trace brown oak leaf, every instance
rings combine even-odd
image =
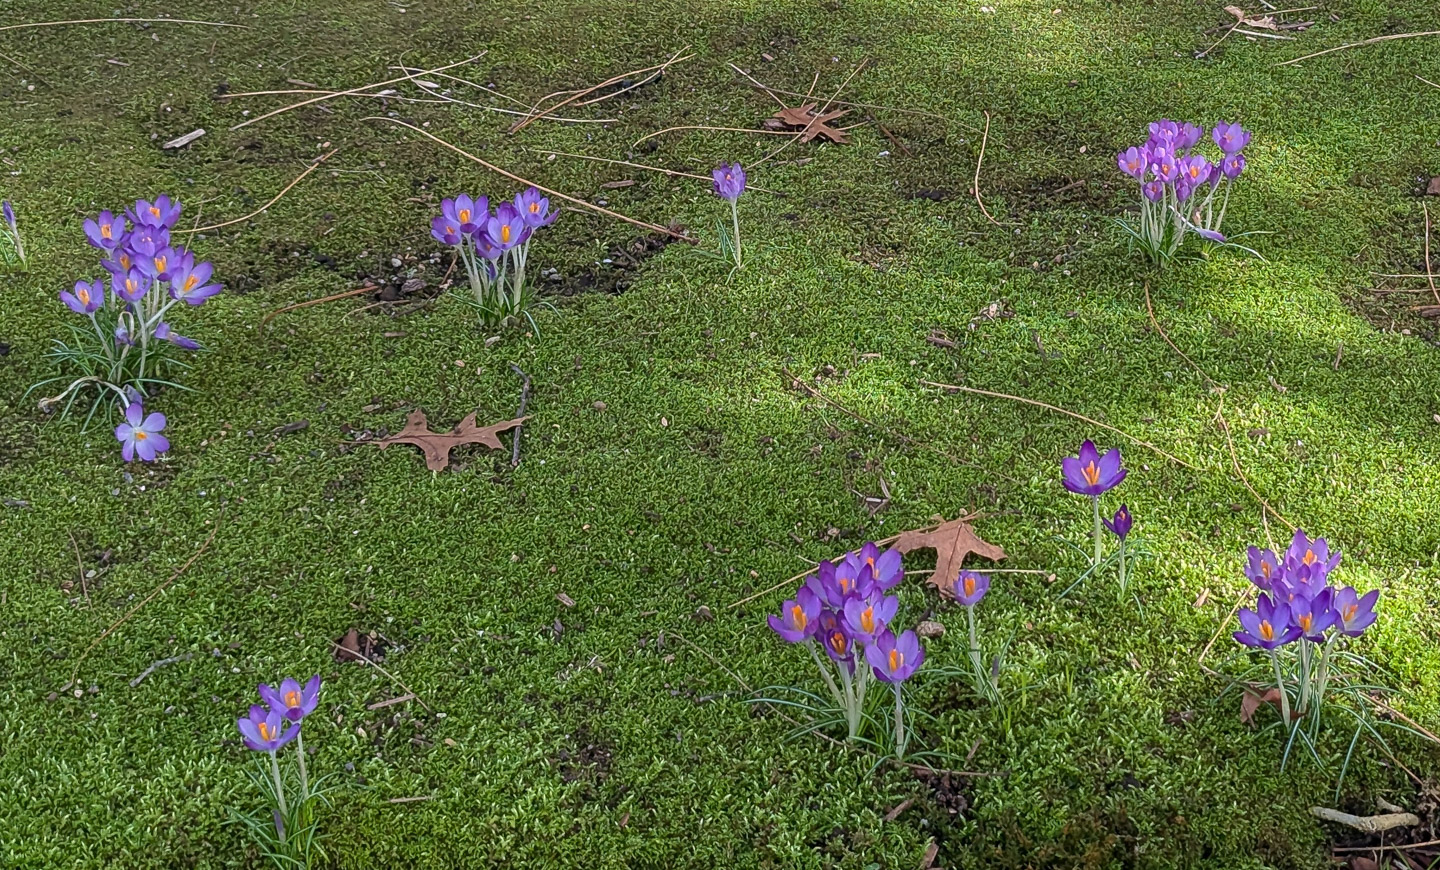
[[[520,426],[529,416],[520,417],[481,427],[476,424],[476,414],[472,413],[449,433],[429,431],[426,415],[423,411],[415,410],[409,416],[405,427],[395,435],[372,442],[384,449],[393,444],[409,444],[419,447],[424,453],[427,466],[432,472],[442,470],[448,466],[450,449],[465,444],[480,444],[492,449],[503,448],[497,433]]]
[[[1274,707],[1280,713],[1281,699],[1279,691],[1275,688],[1269,688],[1260,693],[1259,687],[1247,686],[1243,691],[1240,712],[1240,720],[1242,724],[1254,726],[1254,718],[1257,712],[1264,706],[1268,704]],[[1291,714],[1292,721],[1301,717],[1292,709]]]
[[[901,533],[893,546],[903,554],[918,549],[932,548],[936,550],[936,569],[926,580],[946,597],[955,598],[954,586],[966,556],[972,553],[993,561],[1005,559],[1004,550],[979,538],[967,521],[967,516],[944,523],[929,531],[912,530]]]
[[[777,112],[766,121],[766,126],[775,129],[789,129],[801,132],[800,141],[809,142],[818,137],[823,137],[836,144],[848,144],[849,135],[843,131],[830,126],[831,122],[849,113],[848,109],[816,113],[816,104],[812,102],[798,107],[785,108]]]

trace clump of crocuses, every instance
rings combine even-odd
[[[534,300],[534,289],[526,280],[529,247],[536,231],[555,222],[560,212],[551,209],[549,199],[533,186],[515,196],[515,200],[498,202],[492,213],[488,197],[462,194],[441,201],[441,215],[431,220],[432,236],[442,243],[455,249],[465,269],[471,292],[471,299],[483,328],[496,329],[529,316],[527,310]]]
[[[316,809],[319,804],[327,803],[321,781],[312,782],[308,775],[303,734],[304,720],[318,708],[321,679],[317,674],[303,684],[288,678],[275,687],[264,684],[257,686],[263,704],[251,705],[248,715],[238,720],[237,725],[245,747],[263,755],[256,769],[250,773],[263,795],[269,815],[257,817],[236,812],[236,819],[247,826],[264,854],[279,868],[304,868],[324,859],[324,852],[319,842]],[[282,771],[281,750],[291,743],[295,745],[293,772]]]
[[[732,220],[728,229],[723,220],[717,220],[717,233],[722,258],[732,261],[736,270],[742,267],[741,235],[738,214],[738,200],[746,188],[747,180],[745,170],[737,163],[723,164],[712,171],[713,190],[721,198],[729,203]]]
[[[1232,635],[1240,643],[1268,654],[1284,724],[1297,727],[1308,718],[1311,738],[1318,730],[1323,705],[1342,641],[1358,637],[1377,620],[1378,589],[1361,594],[1351,586],[1336,587],[1331,576],[1340,561],[1340,553],[1331,553],[1325,538],[1311,539],[1298,529],[1283,556],[1268,549],[1249,547],[1245,574],[1259,591],[1254,607],[1238,610],[1240,629]]]
[[[1128,473],[1122,466],[1120,448],[1113,448],[1102,456],[1092,441],[1087,439],[1081,446],[1077,456],[1065,456],[1061,462],[1063,484],[1071,492],[1091,498],[1094,518],[1094,565],[1099,566],[1103,555],[1102,532],[1104,527],[1100,507],[1100,496],[1117,486],[1124,480]],[[1128,534],[1129,525],[1127,520],[1124,531]]]
[[[17,267],[23,271],[28,265],[22,238],[19,229],[16,214],[10,200],[0,201],[0,263],[8,267]]]
[[[894,694],[894,738],[897,757],[903,757],[908,738],[902,688],[921,666],[926,654],[913,630],[896,633],[892,627],[900,604],[897,596],[888,594],[903,578],[900,551],[892,549],[883,551],[869,542],[836,562],[822,561],[792,599],[784,601],[780,614],[769,616],[769,625],[785,641],[805,647],[813,658],[828,693],[843,715],[849,739],[858,737],[864,717],[866,691],[874,679],[890,685]]]
[[[1145,143],[1117,154],[1118,169],[1138,183],[1141,209],[1139,227],[1125,225],[1152,261],[1161,266],[1171,260],[1192,231],[1209,242],[1226,243],[1226,237],[1221,232],[1232,184],[1246,169],[1244,150],[1252,135],[1238,124],[1218,122],[1209,136],[1220,152],[1216,163],[1198,149],[1205,138],[1204,127],[1163,119],[1149,125],[1150,136]]]
[[[71,340],[57,340],[49,356],[69,372],[35,385],[32,389],[73,378],[59,394],[40,401],[46,410],[62,405],[67,414],[82,397],[89,397],[86,425],[99,413],[110,407],[125,419],[115,430],[125,460],[152,461],[170,446],[160,431],[167,425],[164,414],[145,412],[144,405],[158,388],[175,385],[176,372],[187,368],[175,351],[196,351],[200,344],[178,332],[170,321],[183,309],[201,305],[223,289],[212,280],[214,269],[211,263],[200,261],[171,235],[181,212],[181,205],[163,194],[153,201],[139,200],[122,215],[106,211],[83,223],[88,242],[102,254],[101,264],[109,280],[77,281],[71,290],[59,292],[59,300],[81,320],[70,324]]]

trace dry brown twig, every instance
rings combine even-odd
[[[247,221],[256,217],[265,212],[316,169],[326,160],[339,151],[338,147],[321,156],[312,163],[298,176],[283,188],[269,201],[256,210],[242,217],[210,226],[178,230],[176,232],[191,234],[211,231]]]
[[[663,63],[642,69],[625,72],[612,77],[598,84],[576,92],[569,92],[569,96],[541,110],[540,105],[549,99],[567,92],[559,92],[543,97],[531,108],[530,113],[510,127],[509,134],[515,134],[537,120],[596,91],[621,82],[630,77],[648,73],[652,74],[649,78],[593,100],[580,104],[588,105],[608,99],[652,81],[660,76],[671,65],[691,59],[694,55],[679,56],[687,49],[682,48]]]
[[[374,285],[368,284],[361,287],[316,299],[303,301],[272,310],[263,317],[257,332],[262,336],[265,327],[273,318],[279,314],[332,301],[348,298],[379,289]]]
[[[390,123],[406,128],[431,140],[498,174],[524,185],[532,186],[545,193],[575,204],[589,210],[620,220],[624,222],[692,244],[697,244],[696,240],[669,228],[647,223],[537,184],[492,164],[416,126],[394,118],[375,116],[370,116],[360,120]]]
[[[1440,31],[1419,32],[1385,35],[1357,42],[1334,47],[1275,64],[1275,66],[1285,66],[1299,63],[1303,61],[1331,53],[1353,48],[1365,46],[1391,40],[1430,36],[1440,36]]]
[[[1221,412],[1217,412],[1217,419],[1225,434],[1234,472],[1244,486],[1263,508],[1293,531],[1299,528],[1287,519],[1270,505],[1256,490],[1245,475],[1239,463],[1230,426],[1228,422]]]
[[[987,109],[984,113],[985,125],[982,135],[982,140],[975,170],[972,191],[982,213],[990,223],[1000,226],[1010,226],[1014,225],[999,222],[989,214],[982,201],[980,187],[980,176],[987,144],[990,125],[990,115]]]
[[[104,23],[155,23],[186,24],[247,29],[247,25],[199,20],[162,18],[94,18],[92,19],[83,19],[25,23],[0,26],[0,32],[21,29]]]
[[[434,713],[434,710],[416,693],[392,674],[359,651],[345,648],[333,640],[327,641],[333,649],[342,651],[348,656],[352,656],[367,665],[373,667],[380,673],[397,685],[405,692],[412,695],[414,699],[428,712]]]
[[[565,152],[561,152],[549,149],[534,149],[537,153],[554,155],[558,156],[623,166],[659,173],[672,177],[691,178],[709,183],[713,180],[711,176],[685,172],[626,161]],[[745,190],[763,192],[778,196],[785,196],[782,192],[750,184],[747,182]]]

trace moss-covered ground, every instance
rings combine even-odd
[[[0,288],[0,863],[7,867],[239,867],[260,863],[226,810],[254,805],[234,724],[260,680],[323,673],[323,712],[306,726],[316,768],[342,786],[325,821],[334,867],[916,867],[933,840],[944,867],[1326,867],[1333,837],[1306,809],[1416,803],[1416,785],[1366,741],[1335,795],[1346,731],[1281,772],[1279,735],[1240,724],[1237,697],[1196,662],[1243,589],[1242,548],[1289,535],[1233,474],[1222,411],[1247,478],[1280,514],[1343,549],[1346,581],[1383,588],[1383,617],[1357,648],[1383,666],[1407,714],[1433,730],[1439,717],[1440,378],[1433,325],[1371,295],[1372,274],[1421,270],[1423,181],[1440,172],[1440,96],[1437,39],[1396,40],[1278,68],[1279,60],[1382,34],[1436,28],[1427,0],[1325,2],[1293,41],[1232,37],[1199,58],[1233,20],[1215,3],[998,0],[994,3],[750,2],[196,2],[170,6],[5,1],[0,23],[158,14],[246,25],[106,24],[0,31],[0,193],[16,204],[33,263]],[[811,685],[811,662],[764,626],[783,593],[731,604],[858,543],[971,510],[1018,574],[1000,574],[980,613],[990,638],[1012,637],[1002,710],[980,703],[954,678],[922,681],[920,745],[995,775],[942,788],[809,736],[749,702],[740,686]],[[371,114],[406,119],[519,175],[656,224],[679,223],[705,239],[722,209],[704,182],[542,154],[549,148],[706,174],[721,159],[756,164],[780,138],[687,130],[632,144],[670,125],[753,127],[777,106],[725,66],[730,60],[777,88],[829,95],[866,59],[841,98],[944,116],[854,110],[855,128],[851,145],[796,145],[755,169],[741,206],[749,264],[737,274],[677,243],[617,276],[613,263],[639,230],[573,209],[537,241],[533,261],[560,274],[535,334],[515,330],[490,343],[458,301],[376,306],[365,296],[264,315],[380,279],[423,277],[433,291],[448,263],[427,231],[440,197],[461,190],[509,197],[516,185]],[[108,429],[39,413],[28,385],[56,374],[44,354],[69,317],[55,293],[100,272],[79,228],[84,217],[164,190],[206,224],[250,213],[330,148],[340,152],[261,216],[194,241],[230,289],[181,321],[206,347],[186,379],[197,392],[160,395],[174,447],[160,464],[124,466]],[[1241,120],[1255,137],[1228,216],[1265,258],[1224,251],[1152,273],[1113,223],[1134,200],[1113,161],[1157,117]],[[297,96],[221,99],[226,92],[358,85],[480,54],[459,74],[525,101],[661,61],[687,45],[694,56],[633,93],[570,113],[609,124],[538,123],[507,136],[511,116],[449,105],[335,100],[228,130]],[[1117,605],[1107,576],[1059,594],[1083,570],[1089,506],[1060,487],[1057,461],[1087,437],[1123,447],[1132,474],[1122,487],[1148,556],[1135,570],[1137,600]],[[413,450],[351,446],[359,433],[398,429],[414,407],[438,426],[513,416],[520,391],[512,362],[535,380],[518,469],[505,451],[458,450],[450,470],[432,475]],[[929,615],[952,629],[927,645],[935,666],[964,667],[963,615],[913,578],[901,592],[907,622]],[[1193,470],[1076,420],[1031,406],[925,386],[923,380],[1022,395],[1101,420],[1188,461]],[[377,633],[387,674],[334,660],[330,642],[352,628]],[[1392,736],[1395,754],[1422,779],[1440,769],[1433,745]],[[186,562],[214,530],[213,542],[188,570],[80,660],[95,639]],[[1251,661],[1222,633],[1203,664],[1237,674]],[[1168,348],[1145,313],[1147,281],[1163,328],[1224,393]],[[993,225],[970,194],[986,111],[992,123],[979,182]],[[182,150],[159,146],[200,126],[209,133]],[[794,388],[786,370],[855,415]],[[370,710],[405,690],[418,699]]]

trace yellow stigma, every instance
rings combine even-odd
[[[836,578],[842,594],[849,594],[849,582],[848,578],[840,577],[842,578]]]
[[[976,586],[975,577],[965,577],[963,585],[965,597],[970,597],[974,595]]]
[[[88,290],[83,288],[77,289],[77,295],[79,300],[84,306],[88,306],[91,298]]]
[[[1260,568],[1263,577],[1268,580],[1272,571],[1272,567],[1269,562],[1262,561]]]
[[[191,275],[186,278],[184,285],[184,291],[188,292],[194,288],[197,283],[197,278],[193,275]]]
[[[875,632],[875,621],[872,607],[866,608],[861,617],[861,624],[862,630],[869,634]]]
[[[152,206],[149,210],[152,216],[159,217],[161,213],[158,207]]]
[[[808,624],[808,619],[804,613],[800,605],[796,604],[791,608],[791,624],[798,630],[804,630]]]
[[[529,211],[532,213],[538,213],[539,207],[539,201],[533,202],[529,205]]]
[[[1099,471],[1094,461],[1092,461],[1083,468],[1082,472],[1087,482],[1093,486],[1098,485],[1099,479]]]
[[[148,435],[144,430],[136,429],[134,432],[134,438],[138,441],[142,441],[147,439]]]
[[[1310,614],[1306,614],[1299,617],[1298,621],[1300,626],[1304,632],[1309,633],[1313,619],[1313,615]]]
[[[841,633],[837,631],[831,634],[830,642],[832,648],[838,656],[846,653],[848,642],[845,636]]]
[[[892,673],[900,669],[904,663],[904,656],[896,649],[892,649],[889,654],[888,658],[889,668]]]
[[[128,270],[130,263],[128,254],[121,252],[119,259],[120,264],[123,268]]]
[[[284,701],[287,707],[295,708],[301,706],[301,701],[299,693],[294,691],[289,691],[284,697]]]
[[[501,230],[501,243],[508,243],[511,235],[511,227],[508,225],[502,225]]]
[[[1267,642],[1274,640],[1274,628],[1268,620],[1261,620],[1259,627],[1259,632],[1262,639]]]
[[[164,256],[158,256],[154,258],[155,266],[158,272],[163,272],[166,270],[167,262],[167,258]]]
[[[100,232],[103,239],[112,239],[112,227],[108,224],[104,224],[100,228]]]
[[[127,278],[125,283],[128,293],[135,293],[138,288],[137,282],[133,279]]]

